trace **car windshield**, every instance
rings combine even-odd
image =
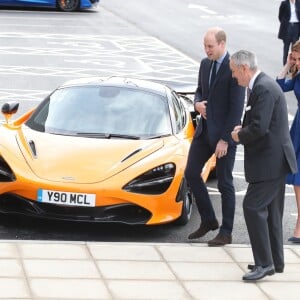
[[[167,99],[159,94],[133,88],[116,87],[106,86],[88,86],[84,87],[71,87],[59,89],[42,102],[31,117],[25,124],[35,130],[55,134],[72,135],[99,138],[152,138],[158,136],[171,134],[171,124],[168,104]]]

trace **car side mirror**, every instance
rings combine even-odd
[[[14,101],[10,101],[12,102],[7,102],[2,105],[2,109],[1,110],[6,120],[6,124],[7,122],[8,124],[11,117],[11,116],[17,112],[19,107],[19,103]]]

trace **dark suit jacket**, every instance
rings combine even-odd
[[[250,183],[258,182],[276,179],[288,173],[294,173],[298,170],[293,146],[290,137],[288,119],[287,106],[284,94],[276,81],[264,73],[260,73],[256,79],[246,107],[242,128],[238,134],[240,141],[244,146],[244,164],[246,181]]]
[[[207,122],[208,135],[211,147],[214,149],[218,141],[222,139],[232,145],[235,144],[231,138],[231,132],[233,128],[241,123],[241,118],[244,104],[245,94],[245,89],[237,84],[236,80],[232,78],[232,73],[229,66],[229,54],[227,53],[218,71],[212,87],[209,89],[209,79],[212,61],[206,58],[201,61],[198,79],[198,86],[195,95],[195,102],[199,102],[204,100],[208,100],[207,107],[207,121],[202,118],[196,129],[195,137],[199,137],[202,131],[203,122]]]
[[[288,24],[291,16],[290,9],[290,1],[288,0],[284,0],[286,1],[282,1],[280,5],[279,10],[278,18],[280,22],[279,30],[278,34],[278,38],[284,40],[286,37],[288,28]],[[295,3],[295,7],[297,16],[300,21],[300,0],[296,0]]]

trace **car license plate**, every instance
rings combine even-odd
[[[82,206],[95,207],[96,194],[75,193],[56,191],[39,189],[38,192],[38,196],[37,201],[40,202],[56,204],[62,205],[77,206]]]

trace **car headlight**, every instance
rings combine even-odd
[[[175,174],[176,168],[175,164],[171,163],[166,163],[166,164],[158,166],[148,171],[131,181],[123,187],[124,190],[136,193],[149,194],[160,194],[166,191],[169,187],[173,179]]]
[[[0,182],[11,182],[16,180],[15,176],[11,169],[4,159],[1,156],[0,158]]]

